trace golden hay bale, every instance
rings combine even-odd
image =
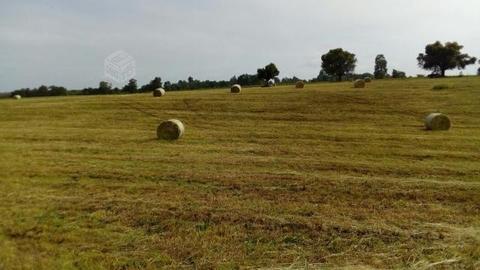
[[[158,139],[167,140],[176,140],[180,139],[183,135],[185,131],[185,127],[181,121],[175,119],[171,119],[160,124],[157,129],[157,135]]]
[[[296,88],[299,89],[303,89],[305,86],[305,82],[303,81],[298,81],[296,84]]]
[[[241,93],[242,89],[241,85],[237,84],[236,84],[232,86],[231,89],[231,93]]]
[[[23,99],[22,98],[22,96],[20,95],[14,95],[13,98],[17,100]]]
[[[364,78],[364,79],[366,83],[371,83],[372,82],[372,78],[368,77]]]
[[[361,79],[357,79],[359,80],[355,80],[354,83],[354,88],[365,88],[366,84],[365,80]]]
[[[164,89],[160,88],[157,89],[153,91],[153,96],[156,97],[161,97],[165,95],[166,95],[166,91]]]
[[[426,129],[429,130],[435,131],[440,130],[449,130],[451,127],[451,122],[449,118],[445,115],[440,113],[432,113],[426,118],[425,123]]]

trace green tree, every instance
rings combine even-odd
[[[401,71],[399,71],[395,69],[393,69],[392,74],[392,78],[406,78],[406,73]]]
[[[158,77],[155,77],[150,83],[150,85],[152,89],[152,91],[158,89],[158,88],[162,88],[162,78]]]
[[[387,61],[384,55],[382,54],[376,56],[375,62],[374,75],[375,79],[384,79],[386,76],[388,72],[387,63]]]
[[[162,79],[159,77],[155,77],[151,82],[150,80],[149,86],[149,90],[151,91],[155,90],[159,88],[162,88],[163,82],[162,84]]]
[[[331,76],[327,74],[327,72],[323,69],[322,68],[319,74],[316,79],[318,81],[331,81]]]
[[[266,83],[271,80],[273,79],[280,74],[279,70],[278,69],[274,63],[270,63],[269,65],[265,66],[265,68],[261,68],[257,70],[257,77],[262,80]]]
[[[49,90],[47,86],[43,85],[39,87],[37,92],[38,94],[36,95],[41,96],[48,96],[48,94]]]
[[[165,91],[166,90],[171,90],[172,85],[170,81],[166,81],[164,84]]]
[[[340,48],[331,50],[326,54],[322,56],[322,69],[328,74],[336,77],[340,82],[345,74],[353,72],[356,66],[357,58],[356,60],[355,54],[353,54]]]
[[[250,74],[243,74],[239,76],[238,77],[235,83],[237,83],[243,86],[246,86],[259,85],[263,82],[260,81],[263,80],[259,78],[258,75]]]
[[[111,83],[105,81],[101,81],[99,84],[98,93],[101,94],[109,94],[111,91],[112,87]]]
[[[198,80],[196,80],[191,76],[189,76],[187,80],[188,82],[188,89],[194,90],[192,89],[198,89],[202,87],[201,84],[202,83]]]
[[[150,92],[163,87],[162,79],[159,77],[155,77],[154,79],[147,84],[142,86],[140,90],[142,92]]]
[[[467,54],[462,53],[463,46],[458,44],[457,42],[449,42],[445,43],[445,45],[438,41],[432,44],[428,44],[425,49],[425,53],[420,53],[417,59],[420,67],[426,70],[431,70],[435,74],[445,77],[445,71],[457,68],[461,70],[465,68],[468,65],[474,64],[476,62],[476,58],[472,57]]]
[[[52,85],[52,86],[49,87],[49,95],[52,96],[64,96],[68,94],[68,92],[66,88],[65,87],[57,86]]]
[[[124,86],[122,90],[125,92],[132,93],[137,93],[138,91],[137,80],[132,78],[132,79],[129,80],[128,84]]]

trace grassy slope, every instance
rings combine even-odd
[[[374,82],[365,90],[354,90],[349,83],[308,85],[304,90],[282,87],[271,89],[247,89],[240,95],[231,95],[225,90],[171,93],[165,98],[155,99],[148,95],[0,100],[0,269],[111,269],[173,267],[193,265],[202,268],[248,266],[285,266],[308,263],[338,266],[361,265],[377,268],[420,267],[447,260],[443,265],[470,268],[480,267],[480,78],[457,78],[444,80],[454,89],[431,91],[435,80],[415,80]],[[186,124],[187,132],[183,139],[174,143],[155,140],[155,129],[161,119],[178,118]],[[454,126],[451,131],[434,133],[423,131],[423,117],[434,110],[450,114]]]

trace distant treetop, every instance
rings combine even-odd
[[[457,68],[461,70],[465,68],[468,65],[474,64],[476,62],[476,58],[463,53],[460,51],[465,47],[455,42],[446,42],[445,45],[438,41],[432,44],[428,44],[425,49],[425,53],[420,53],[417,58],[418,64],[423,69],[432,71],[433,75],[438,75],[442,77],[445,77],[446,70],[449,70]]]
[[[259,79],[264,80],[265,83],[268,83],[268,81],[275,79],[280,73],[278,69],[274,63],[270,63],[270,64],[266,66],[263,68],[259,68],[257,71],[257,75]]]
[[[357,60],[355,54],[353,54],[340,48],[331,50],[326,54],[322,56],[322,68],[327,74],[331,76],[335,76],[340,82],[344,76],[349,73],[353,73],[355,69]]]

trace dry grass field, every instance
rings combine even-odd
[[[158,99],[148,95],[39,98],[0,101],[0,269],[146,269],[169,268],[198,269],[289,268],[422,269],[480,269],[480,76],[437,80],[421,79],[374,81],[364,89],[353,89],[351,83],[311,84],[302,90],[289,86],[245,89],[240,95],[231,95],[228,89],[170,93]],[[156,127],[162,120],[178,118],[186,125],[186,135],[176,143],[156,140]],[[423,120],[429,113],[438,111],[448,114],[454,123],[449,132],[428,132],[423,129]],[[449,84],[448,89],[432,90],[435,84]]]

